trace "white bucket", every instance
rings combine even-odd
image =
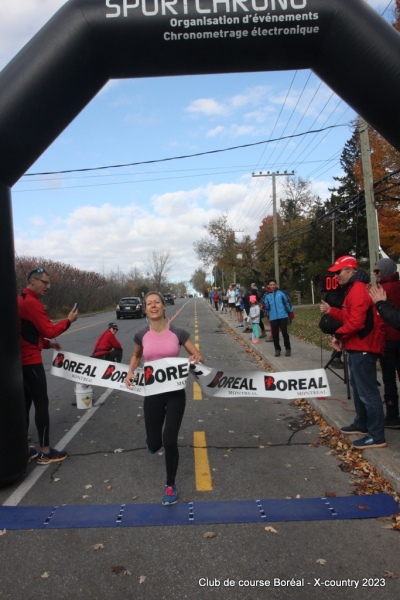
[[[88,385],[80,384],[76,384],[75,387],[76,403],[78,409],[87,409],[92,407],[93,391],[92,387]]]

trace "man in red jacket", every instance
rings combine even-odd
[[[35,421],[39,438],[40,452],[38,453],[35,448],[29,448],[29,461],[38,456],[38,464],[45,465],[51,462],[58,462],[66,459],[67,453],[59,451],[50,447],[49,436],[49,401],[47,393],[47,383],[41,355],[42,349],[54,348],[58,350],[62,347],[56,342],[50,341],[68,329],[78,316],[77,309],[71,311],[67,318],[55,324],[50,320],[40,299],[44,297],[50,286],[49,274],[40,266],[29,273],[27,286],[18,297],[18,309],[20,325],[20,339],[27,420],[29,427],[29,413],[33,402],[35,410]]]
[[[97,341],[96,341],[92,356],[95,358],[102,359],[109,361],[121,362],[123,353],[122,347],[115,335],[118,330],[118,325],[112,322],[108,324],[108,329],[98,337]]]
[[[400,332],[392,327],[388,324],[384,322],[385,334],[385,350],[384,355],[380,357],[380,361],[384,386],[384,397],[386,408],[385,428],[400,429],[399,408],[399,403],[397,385],[397,374],[400,373]],[[386,293],[387,297],[395,307],[400,308],[400,285],[399,276],[396,263],[389,258],[383,258],[378,260],[373,271],[375,276],[376,282],[382,286]]]
[[[365,434],[362,438],[353,442],[355,448],[361,449],[386,447],[384,432],[384,413],[377,382],[376,369],[376,362],[379,356],[383,354],[385,341],[383,321],[377,312],[374,304],[367,291],[368,276],[366,272],[357,268],[357,262],[355,258],[347,255],[339,258],[329,270],[335,274],[340,285],[345,288],[345,295],[342,308],[334,308],[322,300],[321,305],[321,313],[328,313],[334,318],[342,322],[342,326],[335,331],[332,346],[338,351],[345,349],[348,355],[348,360],[350,371],[350,381],[352,388],[356,414],[354,423],[341,429],[346,434]]]

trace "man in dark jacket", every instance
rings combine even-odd
[[[29,415],[32,402],[35,408],[35,421],[39,437],[40,453],[36,451],[34,447],[29,448],[28,453],[29,461],[38,456],[38,464],[43,465],[64,460],[68,456],[66,452],[57,450],[50,447],[49,436],[49,401],[47,393],[47,382],[41,354],[42,349],[61,349],[59,343],[50,341],[67,330],[78,317],[77,309],[71,310],[67,317],[54,325],[49,318],[41,301],[51,286],[49,275],[44,268],[38,267],[29,273],[27,286],[18,297],[18,310],[20,325],[20,339],[27,421],[29,426]]]
[[[386,324],[387,323],[396,329],[400,329],[400,309],[395,307],[388,299],[385,291],[379,284],[376,286],[368,286],[368,292],[371,298],[375,304],[378,312]]]
[[[385,428],[400,429],[399,408],[399,403],[397,385],[397,374],[400,373],[400,332],[385,322],[385,353],[380,358],[384,388],[384,397],[386,408]],[[398,308],[400,307],[400,285],[399,276],[396,263],[389,258],[383,258],[378,260],[373,271],[375,276],[376,282],[382,286],[386,293],[387,297],[393,305]]]
[[[357,269],[357,262],[355,258],[347,255],[339,258],[329,270],[335,274],[339,284],[345,288],[345,294],[342,309],[333,307],[321,300],[321,313],[329,314],[343,323],[334,333],[333,348],[338,351],[344,348],[348,354],[348,360],[350,371],[350,381],[352,388],[356,414],[353,424],[342,428],[343,432],[349,434],[365,434],[362,438],[353,442],[353,446],[358,449],[377,448],[386,447],[384,432],[384,413],[376,376],[376,360],[383,353],[385,340],[383,323],[367,291],[368,276],[365,272]]]

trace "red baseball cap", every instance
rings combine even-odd
[[[333,272],[337,272],[341,270],[343,268],[351,268],[356,269],[357,267],[357,261],[354,257],[347,255],[346,255],[337,259],[332,267],[329,268],[328,271]]]

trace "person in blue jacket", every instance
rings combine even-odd
[[[265,310],[268,312],[275,352],[275,357],[279,357],[281,353],[281,349],[279,337],[279,330],[281,330],[285,348],[285,356],[291,356],[291,350],[290,339],[287,328],[289,320],[293,319],[293,308],[286,294],[278,288],[276,279],[270,279],[268,283],[268,287],[270,291],[265,294],[264,299]]]

